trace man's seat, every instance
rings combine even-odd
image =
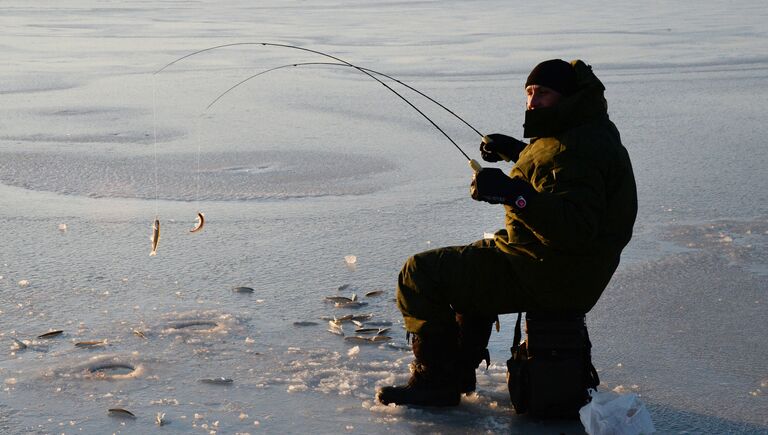
[[[508,362],[508,385],[513,406],[518,414],[526,414],[540,418],[578,418],[578,411],[589,399],[587,388],[596,388],[599,383],[599,378],[591,362],[591,346],[583,313],[560,313],[526,312],[525,340],[521,342],[520,313],[515,329],[515,341],[511,349],[512,357]]]

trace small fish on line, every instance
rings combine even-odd
[[[194,233],[200,231],[203,227],[205,222],[205,218],[203,213],[198,211],[197,216],[197,220],[195,225],[191,230],[190,228],[190,233]]]
[[[110,408],[107,413],[111,416],[115,417],[128,418],[135,419],[136,417],[133,413],[125,409],[119,408]]]
[[[233,379],[229,378],[220,377],[218,378],[212,378],[200,379],[199,382],[207,384],[218,385],[226,385],[234,383]]]
[[[157,256],[157,251],[160,235],[160,222],[157,217],[154,221],[152,229],[154,229],[150,238],[151,244],[151,249],[150,256]]]
[[[37,336],[38,339],[46,339],[55,337],[60,335],[63,334],[63,330],[54,330]]]

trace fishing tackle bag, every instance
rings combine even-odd
[[[507,362],[507,381],[512,404],[517,414],[526,414],[536,418],[578,418],[580,409],[589,401],[588,389],[597,387],[600,378],[591,362],[591,344],[588,337],[584,314],[526,314],[526,340],[521,342],[521,323],[522,313],[519,313],[515,328],[514,342],[511,350],[512,356]]]

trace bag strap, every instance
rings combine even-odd
[[[514,356],[519,348],[521,339],[522,338],[521,325],[522,312],[519,312],[518,315],[515,327],[513,345],[511,350]]]

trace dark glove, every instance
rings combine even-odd
[[[473,176],[470,188],[471,197],[476,200],[488,202],[495,205],[499,203],[511,205],[518,209],[522,209],[526,207],[528,201],[537,194],[536,190],[527,182],[519,178],[511,178],[506,175],[498,168],[483,168]]]
[[[512,137],[501,134],[491,134],[483,137],[483,140],[480,145],[480,150],[483,160],[490,162],[498,162],[499,160],[512,161],[517,161],[520,153],[527,145],[527,144]]]

